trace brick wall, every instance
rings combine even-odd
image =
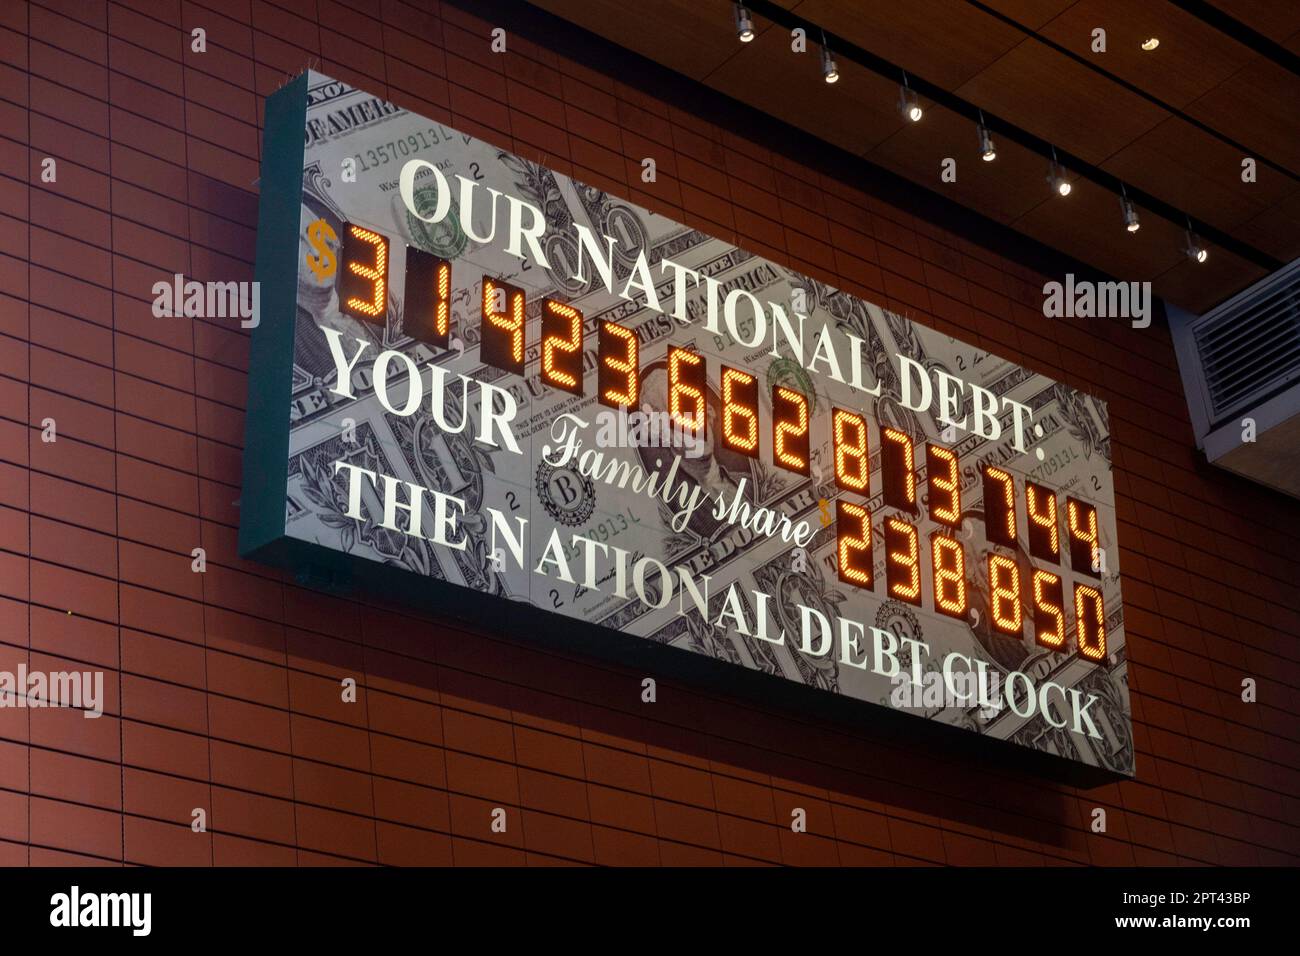
[[[1297,864],[1300,860],[1298,557],[1281,532],[1300,530],[1300,505],[1205,466],[1195,454],[1168,332],[1041,318],[1040,274],[955,234],[680,108],[512,34],[507,55],[487,54],[488,23],[449,5],[383,0],[380,20],[363,0],[41,0],[0,5],[0,670],[103,668],[107,713],[96,721],[67,710],[0,709],[0,863],[873,863]],[[1137,781],[1086,791],[911,748],[886,737],[735,702],[701,688],[662,682],[656,706],[639,703],[639,674],[364,602],[321,596],[235,554],[249,334],[233,322],[153,318],[151,284],[178,272],[200,279],[252,279],[262,98],[310,63],[420,112],[825,280],[1110,401],[1138,764]],[[488,832],[489,810],[508,808],[508,833]],[[358,704],[340,702],[339,680],[358,678]],[[1089,831],[1092,807],[1108,808],[1108,833]],[[809,833],[790,833],[791,808],[807,809]],[[641,183],[641,157],[657,158],[658,183]],[[1239,699],[1244,676],[1259,681],[1259,703]],[[191,573],[191,548],[207,549],[207,573]],[[190,52],[192,28],[207,30],[207,53]],[[207,810],[208,832],[191,832],[192,809]],[[57,182],[40,181],[45,156],[57,159]],[[44,419],[55,419],[58,441],[42,442]]]

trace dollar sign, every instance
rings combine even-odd
[[[829,502],[825,497],[819,499],[818,504],[820,511],[820,518],[822,526],[826,527],[830,525],[832,521],[829,509]]]
[[[337,241],[337,234],[324,218],[319,218],[310,224],[307,230],[308,241],[316,252],[317,256],[307,255],[306,265],[321,283],[335,274],[337,261],[328,243]]]

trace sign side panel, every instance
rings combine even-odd
[[[260,319],[252,334],[243,464],[239,554],[247,557],[283,536],[285,523],[284,490],[286,479],[294,324],[297,293],[299,211],[303,169],[304,134],[308,77],[305,73],[266,100],[263,161],[261,170],[255,276],[260,288]]]

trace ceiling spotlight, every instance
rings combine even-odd
[[[988,129],[981,123],[978,128],[980,154],[983,161],[990,162],[996,158],[996,151]]]
[[[1191,228],[1189,221],[1189,226],[1186,232],[1186,238],[1185,251],[1189,259],[1199,263],[1204,263],[1208,258],[1208,250],[1204,244]]]
[[[1160,42],[1159,38],[1152,36],[1141,43],[1142,50],[1150,52],[1154,50],[1159,46]]]
[[[837,82],[839,78],[839,74],[835,60],[823,38],[823,43],[821,56],[823,77],[826,83],[831,84]]]
[[[1069,195],[1072,189],[1072,184],[1065,178],[1064,171],[1057,163],[1053,163],[1050,168],[1048,177],[1048,181],[1059,195],[1063,197]]]
[[[1136,233],[1140,227],[1139,217],[1136,208],[1133,203],[1124,194],[1121,198],[1121,207],[1123,216],[1123,220],[1126,230],[1131,233]]]
[[[1054,190],[1062,197],[1069,195],[1072,189],[1072,185],[1065,175],[1065,170],[1057,160],[1055,150],[1053,146],[1052,151],[1052,159],[1049,169],[1047,180]]]
[[[910,89],[907,83],[905,74],[900,89],[900,110],[905,117],[912,122],[917,122],[924,116],[916,92]]]
[[[750,43],[755,37],[753,21],[748,11],[742,3],[734,3],[734,12],[737,39],[743,43]]]

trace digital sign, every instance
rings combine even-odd
[[[517,609],[725,663],[1121,775],[1134,770],[1107,410],[1099,400],[856,297],[312,71],[269,98],[257,250],[264,318],[254,333],[240,552],[297,567],[365,568],[369,580],[389,569],[457,612]]]

